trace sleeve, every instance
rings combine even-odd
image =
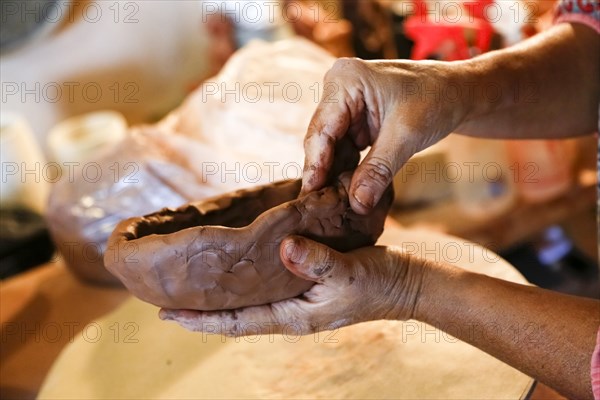
[[[600,400],[600,328],[599,328],[596,340],[596,346],[592,356],[591,363],[591,379],[593,395],[595,400]]]
[[[555,23],[569,22],[570,23],[580,23],[588,26],[600,34],[600,0],[560,0],[557,5],[555,12]]]

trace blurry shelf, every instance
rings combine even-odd
[[[395,207],[389,215],[405,228],[422,228],[431,229],[464,238],[487,247],[497,252],[505,250],[526,240],[550,225],[558,224],[577,214],[595,206],[597,199],[596,182],[588,179],[571,188],[569,192],[562,196],[544,203],[530,204],[520,200],[507,212],[503,215],[488,219],[475,219],[466,215],[454,201],[448,201],[418,208],[403,209]]]

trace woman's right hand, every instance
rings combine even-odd
[[[301,296],[263,305],[246,307],[230,310],[208,311],[161,309],[159,318],[175,321],[186,329],[233,336],[288,333],[304,335],[367,321],[384,319],[395,320],[407,320],[415,317],[422,285],[430,270],[441,268],[438,264],[407,253],[400,248],[380,246],[363,247],[346,253],[340,253],[322,244],[300,236],[290,236],[280,244],[280,257],[287,270],[303,279],[315,282],[314,286]]]
[[[335,153],[337,143],[346,136],[350,137],[358,152],[371,145],[369,153],[356,169],[350,187],[350,202],[354,212],[367,215],[377,203],[397,172],[411,156],[435,143],[453,131],[464,120],[468,106],[468,98],[463,87],[458,84],[459,72],[454,64],[434,61],[369,61],[343,58],[338,60],[325,77],[321,101],[310,123],[305,141],[305,162],[302,189],[303,193],[319,189],[325,185],[335,159],[344,156]]]

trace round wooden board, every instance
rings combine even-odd
[[[119,398],[216,399],[293,398],[422,399],[507,399],[524,397],[531,385],[532,379],[492,357],[429,326],[415,321],[400,322],[378,321],[302,337],[287,335],[269,335],[232,339],[186,331],[175,324],[161,321],[157,317],[157,308],[133,298],[116,311],[87,326],[79,337],[63,351],[51,370],[39,394],[40,399],[106,399]],[[404,246],[407,250],[454,263],[464,268],[515,282],[526,283],[523,277],[510,265],[490,251],[461,239],[429,232],[388,228],[379,243]]]

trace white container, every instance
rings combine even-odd
[[[42,214],[44,213],[49,192],[50,169],[27,121],[20,115],[10,112],[1,112],[0,117],[0,151],[1,155],[0,208],[5,209],[9,208],[22,207],[30,209]]]
[[[48,146],[52,160],[59,163],[72,162],[83,163],[97,158],[99,153],[109,145],[122,139],[127,129],[127,122],[123,115],[115,111],[97,111],[66,119],[51,129],[47,139]]]

